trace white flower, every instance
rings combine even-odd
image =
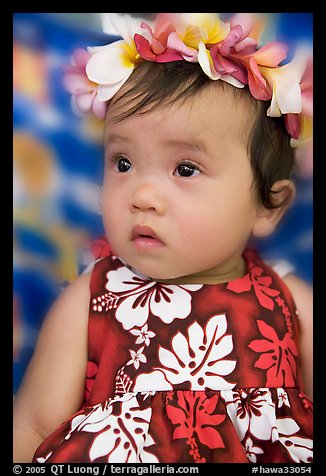
[[[259,447],[258,446],[254,446],[252,439],[249,437],[248,437],[245,442],[245,449],[246,455],[251,462],[256,463],[257,461],[257,454],[261,454],[265,452]]]
[[[108,463],[157,463],[158,460],[156,456],[147,451],[147,447],[152,446],[155,442],[149,432],[149,426],[152,414],[152,410],[150,406],[140,409],[136,394],[132,393],[127,393],[122,396],[116,396],[103,404],[103,402],[86,411],[88,412],[77,416],[72,420],[71,429],[66,439],[74,432],[84,432],[93,433],[91,446],[89,450],[89,457],[92,462],[101,457],[105,456]]]
[[[191,311],[191,301],[192,297],[190,291],[196,291],[202,288],[202,285],[169,285],[161,284],[139,276],[125,266],[116,270],[110,271],[107,275],[108,280],[106,286],[107,290],[116,295],[119,302],[116,312],[116,319],[123,324],[124,329],[128,330],[134,327],[143,327],[146,323],[150,313],[158,317],[165,323],[171,323],[175,318],[182,319],[187,317]]]
[[[89,79],[95,83],[99,84],[98,91],[98,97],[100,101],[107,101],[113,97],[126,81],[133,71],[139,56],[134,43],[133,37],[137,30],[135,24],[135,20],[128,16],[122,16],[116,15],[114,21],[114,26],[123,39],[100,47],[89,47],[88,51],[91,55],[86,67],[86,73]]]
[[[303,49],[298,49],[292,61],[278,68],[271,68],[260,66],[260,71],[263,77],[269,84],[272,89],[272,99],[270,107],[268,108],[267,115],[273,117],[278,117],[283,114],[294,113],[300,113],[302,109],[302,101],[300,84],[302,76],[306,66],[307,60],[307,52]]]
[[[188,328],[186,336],[179,331],[171,340],[171,351],[159,345],[158,356],[162,367],[154,367],[151,373],[139,375],[135,381],[134,391],[145,390],[149,388],[157,390],[171,390],[173,385],[189,381],[191,390],[210,388],[214,390],[234,388],[235,383],[229,383],[224,377],[234,371],[237,362],[225,358],[233,349],[232,336],[226,334],[227,324],[226,318],[223,314],[210,317],[204,329],[196,322],[192,323]]]
[[[160,346],[158,352],[160,361],[166,368],[156,368],[163,371],[169,381],[173,384],[189,381],[192,389],[203,389],[207,387],[214,389],[230,389],[234,387],[236,383],[229,383],[223,378],[232,372],[236,365],[236,361],[223,358],[230,353],[233,349],[232,335],[226,334],[227,326],[227,322],[225,314],[213,316],[208,320],[204,329],[196,322],[195,322],[188,327],[188,337],[184,336],[180,331],[172,338],[171,343],[172,351]]]
[[[288,395],[286,391],[282,388],[277,388],[278,400],[278,408],[282,407],[284,405],[290,407],[290,404],[288,399]]]
[[[147,347],[150,343],[150,339],[154,337],[156,335],[153,331],[148,331],[148,326],[146,323],[140,330],[138,329],[131,329],[130,333],[136,336],[138,336],[135,342],[136,344],[140,344],[144,342]]]
[[[271,394],[269,390],[265,388],[258,388],[246,390],[240,389],[230,391],[221,391],[221,395],[227,406],[227,411],[230,418],[233,423],[239,437],[240,441],[243,441],[248,431],[255,437],[261,440],[275,440],[276,426],[275,406],[272,400]]]
[[[132,350],[129,350],[130,353],[132,358],[128,361],[126,365],[131,365],[133,364],[136,369],[138,369],[140,365],[140,362],[146,363],[147,361],[147,360],[146,356],[142,353],[144,349],[144,347],[142,347],[136,352]]]

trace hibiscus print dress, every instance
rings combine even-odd
[[[312,404],[302,391],[298,349],[299,326],[294,302],[289,290],[278,274],[252,250],[244,251],[248,272],[244,277],[220,284],[190,285],[169,285],[153,281],[137,273],[112,254],[98,260],[92,270],[89,316],[88,366],[83,406],[42,443],[35,453],[33,462],[156,463],[312,463]]]

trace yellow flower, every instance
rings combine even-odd
[[[181,18],[185,24],[183,30],[177,32],[184,43],[188,46],[198,50],[200,42],[202,42],[206,45],[214,44],[220,42],[226,37],[230,30],[230,24],[222,22],[217,13],[189,13],[185,14],[181,14]]]

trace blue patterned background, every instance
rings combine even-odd
[[[70,56],[74,48],[103,44],[116,40],[116,36],[102,34],[98,26],[86,29],[80,22],[66,22],[52,14],[40,13],[15,13],[14,18],[14,132],[14,264],[14,356],[13,360],[14,394],[18,388],[34,349],[39,330],[45,315],[54,300],[65,286],[76,278],[91,261],[90,242],[103,233],[102,223],[99,211],[99,194],[102,171],[102,146],[94,136],[86,133],[70,109],[70,96],[61,86],[62,65],[70,62]],[[280,258],[288,260],[295,268],[298,275],[312,284],[312,195],[313,188],[311,158],[302,158],[304,164],[296,178],[297,188],[296,202],[290,209],[274,235],[255,244],[267,259]],[[312,40],[312,13],[283,13],[274,15],[269,35],[294,45],[298,39]],[[71,15],[90,15],[86,14],[66,14]]]

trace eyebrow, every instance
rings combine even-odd
[[[183,147],[187,149],[196,151],[198,152],[207,153],[207,149],[205,145],[202,141],[198,141],[192,140],[191,141],[175,139],[169,139],[163,143],[168,146],[176,146]],[[130,137],[117,134],[108,134],[105,139],[105,145],[111,142],[123,142],[130,143],[131,139]]]
[[[131,143],[131,139],[127,136],[124,136],[116,134],[107,134],[105,138],[104,146],[105,144],[105,146],[110,142],[120,142],[118,141],[127,142]]]
[[[190,150],[193,150],[198,152],[207,153],[207,149],[204,143],[200,141],[198,141],[191,139],[190,141],[184,140],[174,139],[176,140],[172,139],[165,142],[167,145],[176,146],[180,146]]]

